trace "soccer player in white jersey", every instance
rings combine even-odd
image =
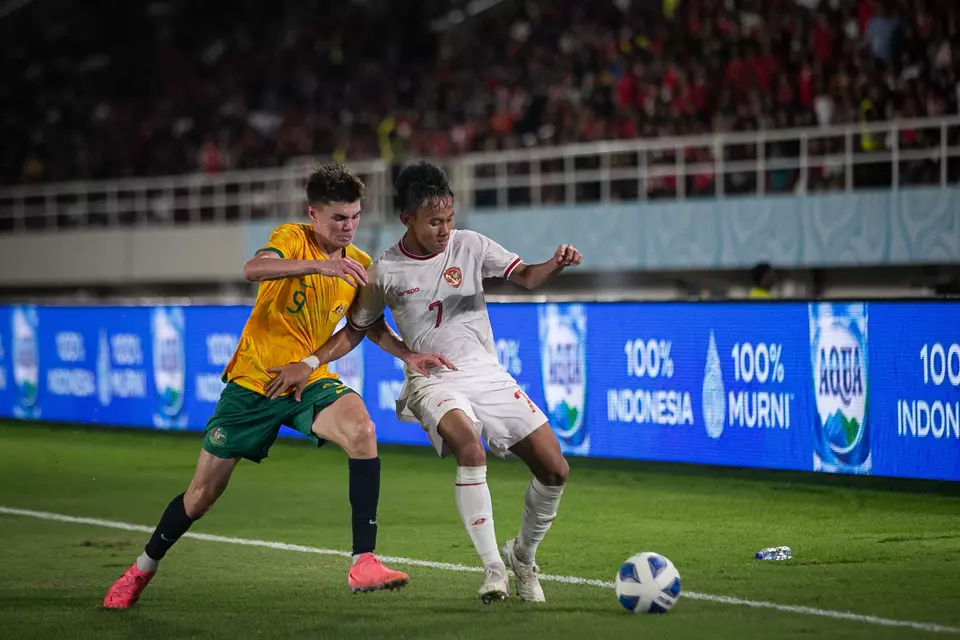
[[[405,368],[406,381],[396,405],[399,419],[420,423],[440,456],[453,452],[458,464],[454,494],[460,515],[482,562],[485,576],[479,595],[486,602],[507,598],[509,588],[505,565],[514,571],[517,594],[525,601],[544,602],[534,554],[555,517],[569,468],[546,417],[498,362],[482,284],[483,277],[501,277],[534,290],[567,267],[581,264],[581,254],[570,244],[561,245],[549,261],[529,265],[494,241],[474,231],[454,229],[453,195],[443,170],[424,161],[403,170],[396,181],[402,207],[401,220],[408,229],[399,243],[383,253],[368,269],[368,284],[362,288],[353,307],[349,325],[329,342],[328,359],[340,358],[362,340],[365,331],[383,316],[385,306],[390,308],[404,343],[415,353],[442,353],[456,368],[441,369],[429,376]],[[512,452],[526,463],[533,475],[524,497],[524,513],[519,533],[498,551],[490,494],[486,481],[486,459],[481,434],[492,452],[503,457]]]

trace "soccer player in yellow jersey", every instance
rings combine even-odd
[[[366,284],[370,257],[351,243],[360,215],[364,184],[341,165],[321,165],[311,174],[306,187],[310,224],[284,224],[275,229],[266,245],[243,268],[246,279],[260,282],[257,298],[235,353],[223,372],[225,387],[207,427],[195,473],[187,490],[170,501],[143,553],[106,593],[104,607],[123,610],[132,607],[157,571],[159,562],[173,545],[221,496],[237,463],[244,458],[258,463],[264,459],[284,424],[312,438],[319,446],[330,440],[345,450],[349,458],[349,497],[352,509],[353,561],[347,583],[355,592],[399,588],[408,583],[407,574],[384,567],[373,553],[376,541],[380,472],[374,425],[359,395],[347,387],[320,362],[324,346],[355,299],[358,285]],[[383,322],[372,331],[375,343],[427,376],[429,367],[452,366],[441,356],[411,353]]]

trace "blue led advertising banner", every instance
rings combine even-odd
[[[575,455],[960,481],[960,303],[938,302],[765,302],[688,303],[491,304],[489,308],[500,362],[532,400],[545,410],[566,454]],[[0,417],[177,430],[203,430],[222,388],[221,371],[232,355],[249,312],[249,307],[76,307],[0,306]],[[425,445],[426,437],[417,425],[397,421],[393,407],[403,381],[401,364],[367,341],[333,367],[349,386],[362,392],[382,442]]]

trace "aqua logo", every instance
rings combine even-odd
[[[17,393],[17,400],[14,410],[14,416],[21,418],[40,418],[40,410],[38,405],[40,373],[38,342],[38,316],[36,308],[32,306],[19,306],[13,308],[11,323],[12,343],[12,360],[13,378]]]
[[[821,347],[818,357],[820,382],[817,394],[825,396],[831,395],[838,397],[844,406],[849,407],[853,400],[864,395],[863,371],[861,362],[862,356],[857,344],[852,345]]]
[[[724,430],[726,414],[726,403],[724,386],[718,350],[713,330],[711,329],[702,387],[702,414],[707,435],[713,439],[719,438]]]
[[[541,360],[541,370],[545,401],[551,425],[565,453],[584,455],[589,454],[590,439],[584,416],[586,404],[586,310],[583,305],[575,304],[566,305],[548,304],[539,308],[539,329]]]
[[[817,412],[814,418],[814,469],[818,471],[852,473],[869,473],[872,466],[867,408],[868,404],[867,306],[863,304],[848,304],[817,303],[809,305],[811,357]]]
[[[183,309],[176,307],[157,307],[152,310],[151,321],[153,352],[153,370],[158,410],[154,415],[154,425],[161,428],[186,427],[186,421],[183,412],[186,375],[184,338],[185,326]]]

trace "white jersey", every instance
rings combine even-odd
[[[386,306],[390,308],[404,343],[414,352],[443,354],[457,367],[457,371],[440,370],[432,372],[430,379],[405,367],[406,380],[397,400],[397,417],[403,421],[420,423],[438,453],[443,457],[449,450],[439,433],[439,422],[448,411],[460,410],[468,417],[494,454],[507,457],[512,447],[548,421],[546,417],[498,362],[482,286],[484,277],[508,277],[521,263],[520,258],[485,236],[466,230],[455,230],[451,234],[446,251],[432,256],[416,256],[407,251],[401,242],[384,252],[368,269],[368,284],[362,288],[351,308],[351,324],[359,328],[367,328],[381,317]]]
[[[452,230],[445,252],[428,256],[416,256],[406,250],[401,241],[383,253],[368,269],[368,284],[362,288],[351,308],[351,324],[360,329],[367,328],[382,316],[386,306],[390,308],[400,334],[410,350],[419,353],[437,353],[445,356],[460,370],[492,365],[499,367],[492,331],[483,293],[482,280],[486,277],[501,277],[506,279],[521,262],[520,258],[489,238],[470,230]],[[419,376],[413,372],[407,371],[408,379]]]

